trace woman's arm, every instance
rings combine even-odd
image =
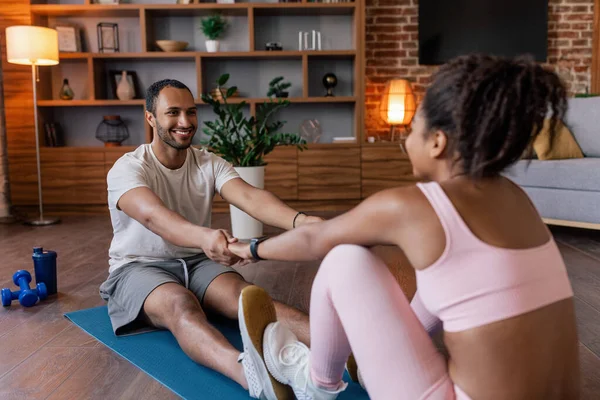
[[[318,260],[324,258],[327,253],[336,246],[342,244],[355,244],[364,246],[383,245],[397,245],[398,231],[401,227],[402,215],[406,208],[403,199],[406,188],[395,188],[376,193],[351,210],[335,218],[323,222],[305,225],[269,239],[259,244],[257,252],[260,258],[272,260],[291,261],[299,261]],[[229,246],[233,252],[244,258],[253,258],[249,250],[249,244],[234,243]]]

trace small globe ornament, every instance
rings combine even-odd
[[[338,81],[336,75],[332,73],[328,73],[324,75],[323,80],[323,84],[327,90],[325,97],[333,97],[334,95],[332,89],[337,85]]]
[[[129,133],[126,125],[119,115],[106,115],[97,127],[95,137],[99,140],[104,142],[106,147],[113,147],[120,146],[122,142],[129,138]]]

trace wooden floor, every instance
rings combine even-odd
[[[16,302],[10,307],[0,309],[0,399],[169,399],[178,397],[141,371],[74,326],[62,315],[67,312],[104,304],[98,293],[99,286],[107,276],[107,251],[113,234],[108,216],[64,217],[61,224],[47,227],[30,227],[19,224],[0,225],[0,286],[16,290],[10,277],[18,269],[28,269],[33,275],[32,248],[38,246],[57,251],[59,274],[58,281],[59,295],[30,308],[24,308]],[[600,399],[600,233],[564,228],[552,228],[567,264],[575,293],[580,342],[583,399]],[[240,270],[246,278],[268,290],[274,298],[307,310],[311,285],[318,266],[314,263],[284,263],[262,262],[252,267]],[[414,293],[414,276],[405,270],[398,272],[398,277],[408,296]],[[392,248],[378,248],[379,252],[389,264],[399,263]],[[229,215],[215,214],[212,221],[216,227],[229,228]]]

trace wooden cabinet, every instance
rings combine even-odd
[[[361,194],[360,181],[360,146],[356,145],[340,146],[316,147],[311,148],[298,154],[298,200],[345,200],[360,199]]]
[[[271,192],[282,200],[298,200],[298,152],[295,146],[286,146],[284,147],[279,147],[265,157],[265,161],[268,163],[265,169],[265,189]]]
[[[363,147],[361,153],[361,176],[362,198],[365,198],[381,190],[399,186],[412,184],[416,181],[412,174],[412,166],[408,158],[398,145],[373,145]]]
[[[85,151],[69,148],[41,149],[41,169],[44,204],[105,204],[107,200],[104,152],[90,151]]]
[[[278,147],[264,159],[268,162],[265,171],[265,189],[271,192],[288,204],[308,210],[328,209],[334,205],[350,206],[380,190],[414,183],[410,161],[397,145],[384,144],[367,146],[349,145],[311,145],[308,150],[300,151],[292,146]],[[136,147],[88,149],[90,148],[44,148],[41,153],[43,200],[46,206],[94,206],[105,207],[107,203],[106,175],[118,158]],[[35,152],[30,149],[10,152],[10,174],[13,202],[19,205],[37,205],[37,176],[35,164]],[[227,204],[218,194],[214,201],[215,210],[227,212]]]

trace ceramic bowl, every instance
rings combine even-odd
[[[162,50],[166,52],[175,52],[182,51],[188,46],[188,42],[183,41],[167,40],[157,40],[156,45]]]

